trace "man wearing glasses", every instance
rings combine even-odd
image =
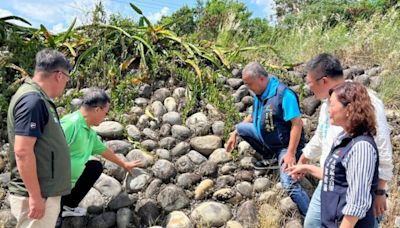
[[[71,185],[72,187],[71,194],[63,196],[61,202],[63,206],[62,209],[61,217],[75,216],[86,216],[86,209],[78,207],[78,205],[101,175],[103,168],[101,162],[94,160],[89,160],[91,155],[100,155],[104,158],[120,166],[129,172],[135,167],[141,165],[140,160],[129,161],[125,161],[116,156],[112,150],[106,147],[97,134],[91,127],[99,125],[105,118],[110,108],[110,99],[103,89],[91,88],[84,96],[80,109],[62,118],[61,122],[68,145],[71,158]],[[57,227],[61,227],[61,219],[57,223]]]
[[[10,163],[11,173],[9,185],[11,211],[18,221],[17,227],[54,227],[60,210],[60,200],[62,195],[70,194],[70,159],[67,145],[54,104],[52,99],[62,95],[69,78],[68,73],[71,69],[71,65],[64,55],[56,50],[45,49],[37,53],[35,70],[33,78],[26,78],[23,85],[19,88],[11,100],[8,111],[7,128],[10,147]]]

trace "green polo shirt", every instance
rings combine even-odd
[[[72,188],[74,187],[76,182],[79,178],[85,169],[85,165],[89,159],[91,155],[101,154],[108,149],[100,139],[97,134],[93,129],[88,126],[81,112],[79,110],[67,115],[61,119],[61,124],[65,134],[66,140],[68,145],[71,158],[71,180]]]

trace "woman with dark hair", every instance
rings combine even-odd
[[[339,227],[343,228],[352,227],[374,227],[375,221],[372,204],[378,180],[378,154],[376,145],[373,138],[376,133],[376,121],[373,107],[366,88],[362,84],[351,82],[346,82],[337,86],[330,90],[330,106],[329,108],[331,125],[341,126],[344,130],[336,139],[322,169],[316,166],[305,164],[288,168],[289,174],[295,179],[299,179],[303,173],[308,173],[322,180],[321,203],[321,227]]]

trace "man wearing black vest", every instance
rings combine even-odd
[[[9,185],[11,211],[18,221],[17,227],[54,227],[60,210],[60,202],[61,196],[70,193],[70,158],[67,145],[54,104],[52,100],[62,94],[69,79],[70,63],[62,53],[54,50],[44,49],[36,54],[36,64],[33,78],[27,78],[24,83],[17,91],[11,100],[8,112],[7,127],[10,146],[10,161],[11,175]]]
[[[297,182],[293,180],[285,171],[285,169],[294,165],[301,155],[301,151],[304,146],[304,136],[302,130],[302,122],[298,99],[295,93],[273,76],[269,76],[263,67],[259,63],[253,62],[245,66],[242,72],[242,78],[247,87],[255,94],[253,100],[253,111],[252,115],[247,117],[243,122],[236,125],[236,129],[231,135],[227,143],[227,151],[230,152],[236,143],[237,136],[239,136],[250,144],[257,152],[265,157],[271,157],[275,156],[278,159],[280,167],[280,180],[283,186],[297,206],[304,217],[307,213],[309,202],[309,198],[307,194]]]

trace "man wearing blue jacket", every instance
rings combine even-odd
[[[239,136],[250,144],[257,152],[265,157],[271,157],[275,156],[278,159],[280,167],[280,180],[283,186],[291,198],[297,205],[303,217],[307,212],[309,202],[309,198],[306,192],[302,188],[299,183],[295,182],[285,171],[285,169],[294,165],[301,155],[301,151],[304,146],[304,135],[302,131],[302,122],[298,98],[296,94],[274,76],[269,76],[261,64],[253,62],[245,66],[242,72],[242,78],[247,87],[254,93],[253,106],[253,111],[252,115],[247,117],[243,122],[238,124],[228,140],[226,151],[231,152],[235,146],[237,136]]]

